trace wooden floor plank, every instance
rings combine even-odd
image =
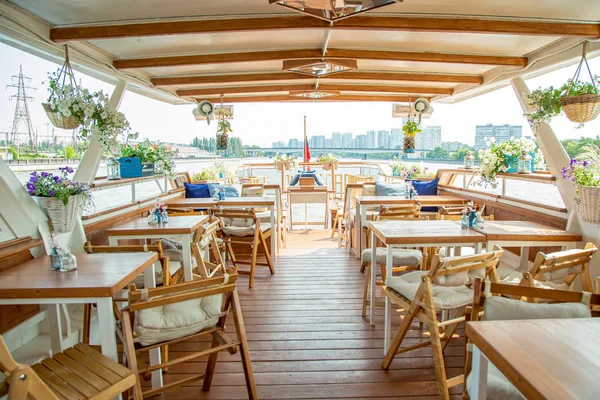
[[[271,276],[267,270],[259,269],[252,290],[247,287],[247,277],[241,276],[238,288],[258,393],[261,399],[413,399],[426,400],[438,398],[433,361],[429,347],[396,356],[388,372],[380,368],[383,357],[383,309],[377,308],[376,327],[371,327],[367,320],[361,316],[364,275],[359,271],[360,263],[344,249],[336,249],[337,239],[329,240],[329,231],[300,231],[288,234],[288,249],[282,250],[275,260],[275,274]],[[247,395],[240,356],[220,353],[210,392],[202,392],[201,382],[195,382],[180,388],[168,391],[154,398],[161,399],[246,399]],[[456,337],[447,348],[445,359],[449,378],[462,373],[464,362],[464,330],[461,326]],[[164,378],[166,384],[204,371],[207,362],[206,358],[170,367]],[[199,338],[169,346],[169,358],[176,358],[207,347],[209,343],[207,339]],[[428,333],[413,323],[402,346],[418,343],[428,338]],[[463,388],[461,384],[451,390],[451,399],[459,399]],[[401,319],[401,311],[396,309],[392,327],[397,327]],[[226,330],[233,335],[235,328],[231,321]]]

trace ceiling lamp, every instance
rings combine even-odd
[[[358,68],[357,61],[350,59],[326,60],[328,61],[311,59],[305,59],[303,60],[287,60],[283,61],[283,70],[285,70],[311,76],[317,78],[339,72],[354,70]]]
[[[308,99],[320,99],[340,95],[340,91],[333,91],[329,90],[325,91],[319,90],[318,89],[313,91],[290,91],[288,95]]]
[[[269,4],[275,4],[293,10],[297,12],[323,20],[333,22],[360,14],[360,13],[400,2],[404,0],[269,0]]]

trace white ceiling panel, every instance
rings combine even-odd
[[[397,32],[355,31],[345,30],[341,31],[333,31],[329,43],[329,48],[380,50],[399,51],[448,52],[466,54],[506,56],[522,56],[559,39],[561,37],[547,36],[535,36],[505,35],[427,32]]]
[[[240,62],[236,63],[222,64],[190,65],[185,66],[163,67],[147,68],[143,70],[154,77],[165,76],[175,76],[207,74],[232,73],[248,73],[277,72],[282,71],[282,61],[276,60],[274,61]]]
[[[400,61],[374,60],[358,60],[358,65],[360,70],[370,70],[379,71],[383,70],[391,72],[405,72],[428,73],[472,74],[481,74],[497,67],[493,65],[481,65],[469,64],[447,63],[422,62]]]

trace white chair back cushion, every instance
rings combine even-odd
[[[572,267],[564,268],[548,272],[543,272],[540,276],[540,280],[544,282],[557,281],[562,279],[570,275],[577,274],[581,274],[583,270],[583,265],[577,265]]]
[[[254,187],[244,187],[242,188],[241,197],[264,197],[265,195],[265,191],[264,187],[260,186],[256,186]]]
[[[165,341],[172,340],[188,336],[196,333],[206,328],[215,326],[220,316],[222,308],[223,298],[222,294],[215,295],[166,305],[138,311],[136,314],[136,321],[135,332],[139,339],[141,344],[145,346]]]
[[[478,268],[471,270],[448,274],[449,275],[439,275],[435,276],[433,283],[436,285],[445,286],[460,286],[465,285],[472,284],[476,278],[485,279],[485,268]],[[443,271],[449,269],[441,267],[440,271]]]
[[[548,304],[532,303],[495,296],[490,296],[486,298],[484,309],[485,311],[483,319],[491,321],[496,320],[512,320],[535,319],[553,319],[576,318],[591,318],[590,308],[581,303],[566,303]]]

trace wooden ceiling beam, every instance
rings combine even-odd
[[[324,98],[316,99],[302,98],[288,95],[256,96],[232,97],[224,96],[223,102],[228,104],[235,103],[262,102],[292,102],[296,101],[300,102],[313,101],[356,101],[397,102],[403,102],[408,103],[411,99],[407,96],[384,96],[354,95],[341,95]],[[220,98],[195,98],[194,100],[199,101],[203,100],[220,101]]]
[[[302,16],[291,16],[287,17],[219,19],[208,20],[155,22],[50,28],[50,38],[56,42],[75,40],[85,40],[183,34],[192,34],[299,29],[319,29],[391,31],[448,32],[500,34],[600,37],[600,24],[527,21],[511,21],[480,19],[403,17],[358,16],[342,20],[331,25],[315,18]]]
[[[236,83],[251,82],[259,82],[289,80],[310,80],[315,78],[297,73],[285,72],[276,72],[274,73],[238,74],[222,75],[187,76],[177,77],[160,77],[151,79],[152,84],[156,86],[175,86],[201,84]],[[325,76],[321,78],[321,81],[342,79],[353,80],[407,81],[422,82],[437,82],[454,83],[483,84],[483,78],[479,75],[432,74],[420,73],[403,73],[381,72],[359,71],[346,71]]]
[[[308,91],[315,89],[315,84],[305,84],[303,85],[268,85],[216,88],[188,89],[181,90],[177,90],[176,94],[182,97],[230,94],[255,93],[301,91],[303,90]],[[352,85],[332,84],[321,83],[318,88],[325,91],[334,91],[386,93],[407,94],[429,94],[433,95],[438,94],[453,95],[453,89],[449,88],[423,87],[400,86],[370,85]]]
[[[527,63],[527,57],[477,55],[424,52],[402,52],[344,49],[329,49],[326,57],[322,57],[321,49],[299,49],[297,50],[286,50],[251,52],[191,55],[130,59],[118,59],[113,61],[113,66],[118,69],[146,68],[230,63],[299,59],[335,59],[340,58],[344,59],[351,58],[361,60],[378,60],[449,63],[496,65],[524,67]]]

